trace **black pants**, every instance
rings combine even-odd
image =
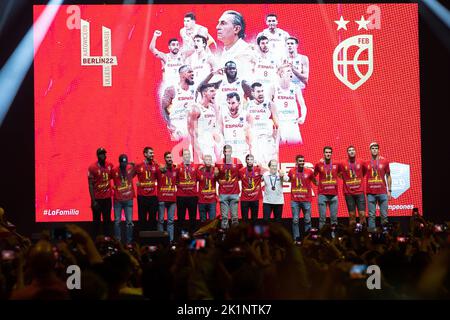
[[[157,196],[137,196],[138,210],[138,231],[149,230],[156,230],[156,224],[158,212],[158,200]]]
[[[178,227],[180,230],[184,229],[191,233],[194,231],[193,229],[197,214],[197,209],[198,197],[189,197],[177,196],[177,209]],[[188,210],[189,222],[190,223],[186,224],[186,210]]]
[[[245,222],[249,220],[248,212],[251,211],[251,221],[254,222],[256,221],[258,217],[259,201],[257,200],[255,201],[241,201],[241,214],[242,218]]]
[[[106,199],[95,199],[98,205],[94,208],[92,208],[93,216],[94,233],[94,237],[100,235],[104,235],[109,236],[111,233],[111,217],[112,201],[110,197]]]
[[[263,203],[263,219],[267,222],[270,218],[272,210],[273,212],[275,222],[281,222],[282,213],[283,209],[283,204],[273,204]]]

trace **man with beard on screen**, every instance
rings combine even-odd
[[[200,163],[203,159],[203,155],[207,154],[211,156],[214,163],[220,156],[220,143],[222,139],[219,131],[218,120],[219,119],[218,108],[215,102],[216,90],[221,82],[215,83],[204,84],[198,88],[201,94],[201,102],[193,105],[188,117],[188,128],[192,143],[195,156],[194,158],[196,163]]]
[[[252,116],[242,108],[239,95],[235,92],[232,92],[227,95],[227,104],[228,110],[220,115],[219,124],[224,140],[224,144],[232,147],[234,156],[239,159],[241,163],[245,163],[245,156],[248,155],[252,145],[252,138],[250,130],[252,123]]]
[[[245,105],[245,101],[246,97],[251,97],[251,92],[252,90],[249,84],[244,80],[238,77],[238,72],[237,68],[236,63],[232,61],[225,62],[224,68],[216,70],[210,73],[201,83],[199,87],[209,83],[210,80],[216,75],[222,76],[220,84],[218,89],[216,93],[216,103],[219,107],[221,114],[228,112],[227,103],[227,94],[233,92],[238,93],[241,103],[241,105]]]
[[[278,27],[278,19],[277,14],[271,13],[266,16],[266,21],[267,28],[265,29],[257,35],[257,38],[263,36],[268,39],[268,43],[274,56],[276,56],[278,59],[285,55],[286,47],[286,40],[290,37],[289,33],[282,29]]]
[[[170,133],[171,139],[173,141],[179,142],[172,150],[172,154],[178,154],[178,150],[187,149],[191,149],[187,124],[187,118],[192,106],[194,102],[195,91],[194,86],[194,74],[192,69],[189,65],[184,65],[179,68],[179,82],[175,85],[167,87],[163,95],[161,103],[162,113]],[[179,159],[173,159],[177,161]]]
[[[253,71],[253,82],[258,82],[262,84],[266,90],[265,89],[266,98],[270,99],[268,90],[274,83],[278,77],[277,74],[278,67],[281,65],[281,60],[274,55],[270,48],[269,41],[267,37],[262,35],[257,38],[256,61]]]
[[[163,33],[159,30],[155,30],[151,41],[149,47],[150,51],[158,58],[161,60],[163,75],[163,87],[167,87],[169,85],[173,83],[178,82],[178,72],[179,68],[185,64],[185,59],[194,52],[194,50],[186,51],[181,51],[179,41],[175,38],[171,38],[168,42],[169,53],[164,53],[156,49],[156,41]]]

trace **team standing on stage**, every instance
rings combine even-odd
[[[311,229],[311,203],[313,194],[312,185],[318,185],[319,229],[325,225],[328,206],[332,225],[337,224],[338,197],[338,178],[343,180],[343,189],[351,223],[355,225],[357,209],[360,223],[366,224],[366,193],[369,213],[368,228],[374,230],[376,205],[380,207],[382,224],[387,224],[387,205],[391,187],[389,163],[378,155],[378,144],[370,144],[372,159],[366,163],[356,158],[355,148],[351,146],[347,148],[348,160],[339,163],[332,160],[332,147],[324,147],[324,157],[312,168],[305,168],[305,157],[299,154],[295,160],[296,166],[286,173],[278,169],[278,153],[280,144],[304,144],[299,127],[306,121],[307,109],[303,95],[309,79],[309,58],[298,52],[299,39],[279,28],[277,14],[267,14],[266,21],[267,28],[258,34],[252,43],[245,41],[245,18],[238,12],[229,9],[220,16],[216,28],[218,41],[222,43],[224,49],[219,53],[216,42],[206,27],[197,24],[194,13],[184,15],[184,25],[180,32],[182,43],[175,37],[168,41],[168,54],[156,49],[156,42],[163,32],[155,30],[149,46],[150,51],[161,61],[163,76],[159,92],[161,112],[171,138],[179,148],[164,153],[164,166],[154,162],[154,150],[149,147],[144,148],[144,162],[137,164],[129,163],[126,154],[120,155],[118,167],[106,161],[106,151],[102,147],[97,150],[98,161],[89,167],[89,188],[96,232],[109,227],[112,195],[114,202],[114,236],[121,240],[120,216],[124,210],[126,221],[126,243],[131,242],[133,234],[132,210],[135,194],[132,180],[136,177],[139,229],[144,230],[155,229],[163,231],[165,215],[170,241],[174,240],[174,218],[177,211],[177,227],[191,231],[199,210],[201,222],[215,218],[217,199],[220,203],[221,227],[227,230],[231,216],[231,225],[238,224],[238,207],[240,202],[242,219],[255,221],[258,217],[259,201],[263,199],[263,219],[268,221],[273,213],[274,221],[280,221],[284,204],[283,183],[291,183],[292,234],[295,240],[301,236],[298,225],[300,210],[304,215],[306,233]],[[182,163],[175,166],[173,156],[182,153]],[[186,210],[190,219],[186,223]],[[111,189],[110,179],[115,183]]]
[[[338,178],[343,180],[343,189],[351,226],[356,224],[356,209],[361,224],[366,225],[366,195],[368,210],[368,230],[375,230],[376,206],[380,208],[381,224],[385,226],[388,222],[387,214],[388,200],[391,195],[391,180],[389,162],[379,155],[379,146],[375,142],[370,144],[371,159],[367,162],[356,158],[356,150],[352,145],[347,148],[348,159],[336,163],[332,158],[332,148],[328,146],[323,148],[324,156],[313,168],[305,168],[305,156],[297,155],[295,161],[296,166],[286,173],[278,169],[277,159],[270,159],[267,170],[255,164],[253,155],[247,153],[244,166],[238,158],[233,157],[233,148],[229,145],[223,146],[223,156],[214,163],[210,154],[203,154],[203,165],[192,164],[190,149],[183,149],[182,164],[174,165],[171,152],[164,152],[164,165],[157,164],[154,159],[154,151],[150,146],[143,149],[144,159],[140,164],[129,163],[127,155],[123,154],[119,156],[119,163],[116,167],[106,161],[106,151],[103,147],[97,150],[98,161],[88,168],[89,189],[96,233],[108,233],[111,207],[113,197],[114,217],[114,237],[121,239],[120,223],[123,210],[126,220],[126,243],[132,242],[133,233],[132,211],[135,194],[133,178],[136,177],[139,230],[155,229],[153,223],[157,214],[157,230],[164,231],[164,217],[167,216],[167,230],[170,240],[174,241],[174,229],[175,211],[178,218],[177,226],[181,229],[192,231],[193,222],[197,219],[197,208],[202,222],[216,218],[216,204],[219,199],[221,218],[221,228],[226,229],[230,226],[229,219],[231,215],[231,225],[238,225],[238,206],[240,202],[242,220],[246,221],[250,219],[254,222],[258,218],[259,200],[263,199],[263,220],[269,221],[273,212],[274,221],[280,222],[284,204],[283,183],[291,183],[292,234],[295,240],[300,237],[299,226],[300,211],[304,211],[305,233],[311,230],[311,205],[313,194],[313,185],[317,186],[319,214],[319,230],[326,224],[326,211],[328,205],[332,225],[337,225],[338,197]],[[188,211],[189,221],[186,225],[186,209]],[[103,216],[103,230],[99,227]],[[109,181],[113,179],[113,187]]]

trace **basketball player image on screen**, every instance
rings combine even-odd
[[[216,103],[219,107],[221,113],[228,113],[227,94],[233,92],[238,93],[240,100],[241,106],[245,106],[246,102],[246,97],[251,97],[251,88],[247,81],[243,80],[238,76],[238,72],[236,64],[232,60],[225,63],[224,68],[216,70],[211,73],[202,81],[201,85],[207,83],[214,77],[221,80],[220,85],[215,98]],[[220,78],[215,77],[216,75]]]
[[[298,53],[298,43],[299,45],[298,39],[293,37],[289,37],[286,42],[288,52],[287,57],[283,60],[283,64],[287,64],[291,66],[294,76],[292,78],[292,82],[300,86],[301,90],[305,88],[308,82],[309,74],[309,58],[306,56]]]
[[[262,35],[257,38],[256,61],[253,71],[253,76],[254,82],[258,82],[264,85],[265,88],[269,88],[277,78],[277,70],[281,62],[276,56],[274,56],[270,50],[269,41],[267,37]],[[269,90],[265,90],[267,100],[269,97]],[[273,158],[271,158],[267,161],[269,161]]]
[[[305,122],[307,111],[306,105],[299,86],[294,84],[291,80],[293,76],[292,68],[288,65],[283,65],[278,70],[279,81],[272,88],[271,96],[276,107],[278,119],[279,131],[279,144],[303,144],[299,126]],[[300,113],[298,107],[300,105]]]
[[[221,150],[218,146],[222,142],[221,134],[219,131],[218,120],[219,118],[218,109],[215,102],[216,91],[220,83],[210,83],[203,85],[198,89],[201,95],[201,99],[200,103],[195,103],[188,115],[188,128],[193,147],[195,163],[201,163],[204,155],[211,155],[213,163],[220,158]]]
[[[194,13],[190,12],[185,14],[183,21],[184,27],[180,29],[180,35],[182,39],[183,43],[187,50],[190,49],[194,49],[195,42],[194,39],[196,35],[201,35],[207,39],[207,48],[213,43],[216,48],[217,45],[214,39],[209,33],[207,28],[203,26],[196,23],[196,17]],[[206,51],[210,51],[209,49]]]
[[[233,155],[242,162],[244,161],[251,148],[252,143],[250,129],[252,125],[252,118],[241,106],[241,101],[239,95],[235,92],[227,93],[227,101],[228,111],[224,113],[219,113],[220,118],[219,122],[220,128],[224,138],[224,145],[231,145],[233,150]]]
[[[268,168],[267,166],[270,160],[274,159],[278,159],[278,146],[276,142],[277,137],[278,123],[276,108],[273,102],[266,99],[263,85],[258,82],[252,83],[252,90],[253,100],[250,101],[247,107],[247,111],[252,119],[251,131],[252,137],[251,153],[254,157],[255,163],[262,167]]]
[[[223,49],[220,61],[220,65],[224,65],[228,61],[233,61],[242,75],[250,75],[252,71],[253,65],[255,62],[255,53],[251,46],[244,40],[245,36],[245,22],[243,17],[239,12],[231,10],[227,10],[221,16],[216,27],[217,31],[217,39],[223,43]]]
[[[257,37],[264,36],[268,38],[270,49],[273,55],[280,59],[285,56],[286,52],[286,40],[290,37],[289,33],[279,28],[278,27],[278,19],[276,14],[271,13],[266,16],[266,21],[267,28],[258,34]]]
[[[179,41],[175,38],[171,38],[168,43],[169,53],[164,53],[156,49],[156,41],[163,33],[159,30],[155,30],[151,41],[149,47],[150,51],[158,58],[160,59],[162,64],[163,80],[163,87],[179,82],[179,73],[178,75],[179,68],[185,64],[185,59],[194,52],[193,50],[187,51],[181,51]]]
[[[200,35],[196,35],[194,38],[194,46],[195,52],[186,60],[186,64],[190,65],[194,72],[194,79],[205,79],[212,71],[216,69],[214,55],[206,50],[207,46],[207,40],[204,36]]]
[[[187,65],[184,65],[179,68],[179,79],[176,85],[167,87],[164,92],[161,103],[162,113],[167,124],[172,141],[179,141],[188,138],[187,117],[194,101],[195,88],[193,87],[194,83],[194,74],[191,67]]]

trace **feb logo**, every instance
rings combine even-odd
[[[374,52],[374,42],[373,35],[369,34],[362,34],[350,37],[340,42],[333,51],[333,70],[336,77],[344,84],[352,90],[356,90],[370,78],[374,69],[373,50]],[[360,20],[354,20],[358,27],[358,31],[363,30],[381,29],[381,9],[376,5],[372,5],[367,8],[367,13],[371,14],[367,20],[362,15]],[[346,21],[342,15],[340,19],[335,21],[338,31],[341,29],[347,30],[347,25],[350,21]]]
[[[372,35],[357,35],[349,38],[339,44],[335,49],[333,55],[333,66],[336,77],[343,83],[351,89],[355,90],[369,79],[373,72],[373,39]],[[356,46],[356,52],[350,60],[349,58],[349,50]],[[355,71],[356,77],[350,77],[351,71]],[[360,59],[361,56],[365,56],[367,58]],[[363,66],[367,66],[362,70],[361,70]]]

